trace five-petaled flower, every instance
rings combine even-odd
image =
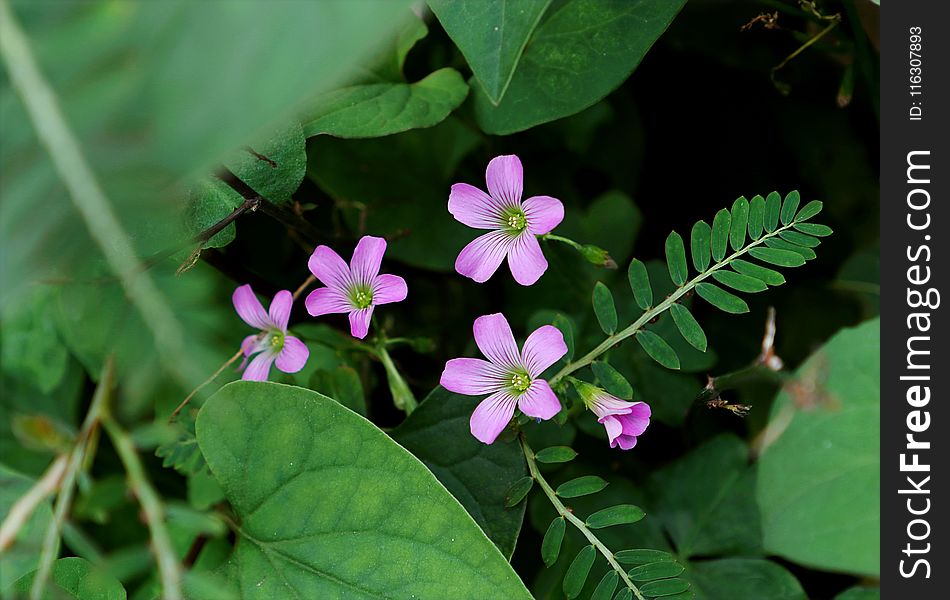
[[[254,356],[247,365],[242,376],[243,380],[267,381],[271,367],[275,362],[278,369],[286,373],[294,373],[301,370],[308,360],[309,352],[307,346],[296,337],[287,335],[287,328],[293,304],[293,297],[290,291],[284,290],[277,293],[270,304],[269,311],[265,310],[255,295],[250,285],[245,284],[237,288],[231,297],[237,314],[249,325],[262,331],[257,334],[247,336],[242,342],[241,347],[245,358],[241,365],[242,369],[250,357]]]
[[[403,278],[395,275],[379,274],[380,265],[386,249],[386,240],[377,237],[365,236],[358,241],[349,266],[332,248],[321,245],[316,248],[309,260],[309,269],[318,280],[326,286],[312,291],[305,300],[306,307],[311,317],[334,313],[348,313],[351,333],[355,337],[361,339],[366,336],[375,306],[402,301],[407,297],[407,285]]]
[[[564,216],[564,208],[560,200],[547,196],[533,196],[522,202],[523,171],[520,159],[514,154],[493,158],[485,169],[488,194],[470,184],[456,183],[451,188],[447,209],[455,219],[471,228],[491,230],[472,241],[458,255],[455,266],[457,272],[479,283],[487,281],[495,272],[506,257],[514,279],[521,285],[529,286],[536,282],[546,270],[548,265],[536,236],[548,233],[560,223]]]
[[[517,406],[526,416],[548,420],[560,411],[561,405],[547,381],[539,378],[540,374],[566,354],[567,348],[562,333],[555,327],[548,325],[539,328],[529,335],[520,352],[507,321],[502,314],[498,313],[476,318],[473,329],[476,344],[489,361],[472,358],[459,358],[448,360],[439,382],[447,390],[465,395],[488,395],[476,408],[470,419],[470,429],[475,438],[490,445],[510,421]]]
[[[646,402],[630,402],[622,400],[593,385],[574,379],[575,388],[587,407],[598,417],[598,422],[605,426],[611,448],[619,446],[623,450],[632,449],[636,444],[638,436],[644,433],[650,423],[651,409]]]

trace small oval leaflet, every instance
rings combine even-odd
[[[681,304],[675,303],[670,307],[671,315],[675,325],[687,342],[698,350],[705,352],[707,347],[707,339],[704,332],[699,324],[687,308]]]
[[[617,586],[619,579],[617,572],[613,570],[609,570],[600,581],[591,595],[590,600],[610,600]]]
[[[567,598],[571,599],[577,597],[582,590],[585,584],[596,555],[596,550],[593,545],[589,545],[580,550],[565,573],[562,587]]]
[[[742,292],[753,293],[764,291],[767,289],[767,285],[759,279],[731,271],[724,270],[720,270],[713,273],[713,278],[717,281],[729,287]]]
[[[794,226],[795,229],[809,235],[821,237],[825,237],[831,235],[834,231],[829,227],[822,224],[810,223],[796,223]]]
[[[677,232],[673,231],[669,235],[666,240],[665,247],[665,252],[671,279],[676,286],[681,286],[686,282],[688,275],[688,268],[683,239]]]
[[[749,250],[749,254],[753,257],[760,260],[773,265],[785,267],[794,267],[804,265],[805,261],[801,254],[781,249],[756,247]]]
[[[628,588],[624,588],[626,589],[622,589],[614,599],[615,600],[632,600],[633,596],[632,591]]]
[[[672,595],[687,591],[690,585],[688,581],[677,578],[675,579],[667,579],[645,583],[640,588],[641,593],[645,596],[650,597],[659,597]]]
[[[587,518],[586,523],[589,527],[595,529],[624,524],[630,524],[635,523],[645,517],[645,512],[639,507],[634,505],[626,504],[624,505],[617,505],[600,510],[592,514]]]
[[[635,581],[640,581],[644,582],[675,577],[681,574],[686,569],[677,562],[667,561],[662,561],[647,564],[636,567],[628,572],[629,577]]]
[[[557,517],[550,524],[543,538],[541,546],[541,553],[543,562],[549,567],[555,563],[558,557],[565,531],[566,526],[564,517]]]
[[[535,456],[535,461],[548,464],[564,463],[572,460],[578,455],[574,449],[567,446],[552,446],[538,451]]]
[[[780,235],[781,238],[791,243],[810,248],[814,248],[820,245],[821,241],[813,236],[797,231],[788,230],[782,232]]]
[[[809,248],[803,247],[780,238],[773,237],[766,240],[765,242],[768,247],[776,249],[788,250],[796,253],[802,256],[806,260],[814,259],[816,256],[815,252]]]
[[[612,334],[616,331],[618,318],[612,294],[609,289],[601,282],[597,282],[593,290],[592,299],[593,310],[602,330],[608,335]]]
[[[735,259],[729,264],[733,269],[739,273],[762,280],[767,284],[773,286],[780,285],[785,283],[785,278],[781,273],[765,267],[739,259]]]
[[[633,396],[633,388],[623,375],[607,362],[603,361],[594,361],[591,365],[592,370],[600,383],[608,393],[625,400],[630,400]]]
[[[534,481],[533,477],[525,476],[513,483],[506,492],[505,499],[505,506],[508,508],[514,507],[522,501],[533,486]]]
[[[712,305],[726,312],[734,314],[740,314],[749,312],[749,308],[745,301],[738,297],[712,284],[704,283],[697,284],[696,288],[697,294]]]
[[[787,194],[782,206],[780,215],[782,224],[785,225],[790,225],[794,220],[800,204],[800,195],[798,191],[792,191]]]
[[[820,213],[823,208],[823,202],[816,200],[814,200],[807,203],[798,213],[795,219],[797,222],[804,221],[811,218]]]
[[[637,341],[647,354],[657,362],[665,367],[676,370],[680,368],[680,362],[676,353],[673,349],[663,338],[649,330],[642,330],[635,335]]]
[[[564,337],[565,344],[567,345],[568,351],[564,358],[565,360],[569,361],[573,359],[575,346],[574,341],[573,327],[569,318],[559,313],[554,318],[552,324],[561,332]]]
[[[691,254],[694,267],[699,272],[705,271],[709,266],[711,259],[711,227],[704,221],[699,221],[693,225],[691,232]]]
[[[711,248],[713,259],[717,262],[721,261],[725,256],[729,241],[729,237],[731,224],[731,215],[727,209],[721,209],[715,215],[712,227]]]
[[[774,231],[778,225],[781,208],[781,197],[777,192],[773,191],[766,196],[765,207],[765,230],[770,233]]]
[[[618,562],[622,564],[640,565],[658,562],[663,562],[674,561],[674,557],[669,553],[664,551],[652,549],[629,549],[620,551],[615,553],[615,557]]]
[[[730,244],[733,250],[737,251],[742,248],[744,244],[750,209],[750,204],[744,196],[737,199],[734,203],[732,209],[732,220],[730,230]]]
[[[596,493],[602,490],[607,486],[607,481],[597,476],[589,475],[576,478],[560,485],[556,490],[556,495],[566,498],[572,498]]]
[[[630,264],[628,270],[628,281],[637,303],[640,308],[645,310],[651,307],[653,302],[653,294],[647,270],[645,264],[637,259],[633,259]]]
[[[750,202],[748,222],[748,231],[749,235],[752,240],[758,240],[761,236],[764,230],[765,212],[765,199],[760,195],[756,195]]]

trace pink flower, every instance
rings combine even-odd
[[[300,371],[308,360],[309,351],[305,344],[295,337],[287,335],[287,328],[294,298],[290,291],[284,290],[277,293],[270,304],[269,311],[265,311],[262,305],[255,295],[250,285],[245,284],[237,288],[231,297],[236,311],[243,321],[252,327],[261,330],[260,333],[248,336],[242,341],[241,347],[245,358],[241,365],[242,369],[250,357],[254,355],[241,377],[245,380],[267,381],[272,363],[276,363],[277,368],[286,373],[294,373]]]
[[[491,444],[510,421],[517,406],[525,415],[546,420],[557,414],[562,407],[546,380],[539,378],[540,374],[567,353],[567,348],[561,332],[551,325],[543,326],[531,333],[520,352],[508,323],[503,314],[497,313],[480,317],[474,321],[474,335],[477,346],[489,361],[472,358],[456,358],[447,362],[440,381],[441,385],[449,391],[472,396],[489,395],[476,408],[470,419],[470,429],[474,437],[487,444]]]
[[[407,297],[407,286],[404,278],[394,275],[379,275],[380,265],[386,249],[386,240],[377,237],[364,236],[359,241],[354,251],[350,265],[346,264],[340,256],[330,248],[322,245],[316,248],[309,260],[309,269],[318,280],[326,286],[312,291],[304,302],[311,317],[334,313],[348,313],[352,335],[362,340],[366,336],[375,306],[402,301]]]
[[[560,201],[550,196],[532,196],[522,203],[523,171],[520,159],[515,154],[493,158],[485,169],[488,194],[475,187],[464,183],[453,184],[448,203],[448,210],[458,221],[472,228],[492,231],[475,239],[460,252],[455,264],[457,272],[479,283],[487,281],[495,272],[506,257],[514,279],[521,285],[529,286],[536,282],[546,270],[548,265],[536,237],[550,232],[563,220],[564,208]]]
[[[644,433],[650,422],[651,410],[650,406],[644,402],[628,402],[612,396],[602,389],[574,379],[574,385],[585,404],[598,418],[598,422],[605,426],[611,448],[619,446],[623,450],[632,449],[636,444],[638,436]]]

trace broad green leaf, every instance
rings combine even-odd
[[[632,580],[643,582],[675,577],[681,574],[686,569],[677,562],[663,561],[642,565],[630,570],[628,574]]]
[[[233,154],[225,161],[225,165],[236,175],[262,197],[274,203],[285,203],[297,189],[304,178],[307,163],[304,134],[299,123],[295,123],[278,130],[259,142],[254,142]]]
[[[602,490],[607,486],[607,482],[598,476],[586,475],[574,479],[564,483],[557,487],[556,492],[557,495],[565,498],[572,498],[596,493]]]
[[[377,59],[370,64],[371,75],[366,79],[370,81],[397,82],[404,81],[404,65],[409,51],[422,39],[428,35],[428,26],[419,18],[408,18],[392,37],[391,43],[380,48]]]
[[[767,290],[767,285],[759,279],[728,270],[718,270],[713,273],[712,277],[717,281],[729,287],[742,292],[753,293]]]
[[[688,268],[683,239],[676,231],[670,233],[666,240],[665,247],[665,251],[669,272],[672,280],[677,286],[681,286],[686,282],[688,275]]]
[[[738,251],[744,246],[750,210],[750,205],[748,200],[744,196],[737,199],[732,206],[730,232],[730,245],[734,251]]]
[[[796,222],[806,221],[821,212],[823,205],[822,201],[813,200],[806,204],[798,213],[795,218]]]
[[[722,209],[716,213],[712,226],[711,243],[712,258],[715,262],[719,262],[725,257],[729,241],[731,222],[731,215],[727,209]]]
[[[490,445],[482,444],[470,434],[469,419],[480,398],[458,395],[437,386],[401,425],[390,432],[392,438],[420,459],[463,506],[482,529],[495,543],[507,558],[513,553],[524,515],[524,503],[512,509],[504,506],[506,492],[511,483],[527,474],[523,455],[518,443],[499,440]]]
[[[598,382],[602,385],[607,392],[622,399],[629,400],[633,398],[633,390],[631,385],[623,375],[607,362],[603,361],[594,361],[591,365],[592,370],[597,378]]]
[[[807,596],[799,583],[789,571],[774,562],[758,558],[726,558],[722,559],[698,561],[689,565],[685,577],[691,584],[691,590],[695,592],[697,600],[719,600],[725,598],[732,600],[807,600]]]
[[[762,280],[767,284],[773,286],[785,284],[785,277],[780,273],[771,269],[740,259],[735,259],[729,264],[733,269],[739,273]]]
[[[234,190],[221,180],[213,177],[207,177],[198,181],[190,188],[183,214],[184,225],[190,236],[194,236],[211,227],[226,217],[243,203],[244,199]],[[212,237],[204,244],[203,248],[219,248],[228,245],[236,238],[236,223],[231,223]]]
[[[748,231],[749,235],[752,240],[758,240],[761,236],[764,230],[765,216],[765,199],[760,195],[756,195],[750,202],[748,224]]]
[[[359,374],[351,367],[347,365],[341,365],[331,370],[321,369],[314,371],[310,378],[309,387],[313,390],[336,400],[351,410],[365,416],[366,412],[366,404],[365,395]]]
[[[126,591],[117,579],[103,570],[95,568],[88,560],[76,557],[68,557],[55,560],[43,597],[44,599],[55,600],[65,599],[74,600],[125,600],[127,596]],[[28,596],[36,575],[34,571],[16,581],[13,590],[25,598]]]
[[[546,531],[542,541],[541,550],[542,559],[546,566],[550,567],[557,560],[564,536],[566,524],[564,517],[556,517],[550,524]]]
[[[308,137],[324,134],[344,138],[368,138],[385,136],[413,129],[431,127],[441,122],[463,102],[468,93],[469,87],[455,69],[443,68],[414,83],[374,83],[346,87],[328,92],[317,98],[302,116],[304,132]]]
[[[19,530],[12,546],[0,553],[0,591],[7,589],[22,576],[38,568],[44,534],[53,516],[49,500],[43,500],[30,517]],[[33,486],[34,480],[15,472],[0,463],[0,524],[6,519],[13,504]]]
[[[816,253],[809,248],[797,245],[780,238],[773,237],[764,241],[767,247],[782,250],[787,250],[801,255],[803,259],[808,260],[816,259]]]
[[[879,588],[875,588],[855,586],[835,596],[834,600],[880,600],[881,596]]]
[[[670,369],[680,369],[680,361],[676,353],[665,340],[656,334],[648,330],[641,330],[636,335],[636,339],[645,352],[658,363]]]
[[[637,565],[649,564],[659,562],[671,562],[675,560],[670,553],[663,551],[651,549],[628,549],[615,552],[615,557],[620,564]]]
[[[805,259],[798,253],[782,249],[778,249],[769,247],[754,247],[749,250],[749,255],[755,258],[774,265],[782,267],[791,267],[800,266],[805,264]]]
[[[666,579],[664,580],[654,581],[648,582],[640,586],[640,590],[643,595],[650,598],[655,597],[671,596],[688,590],[690,586],[689,582],[683,579]]]
[[[488,99],[496,105],[501,101],[511,81],[524,49],[551,0],[530,0],[487,2],[480,0],[428,0],[428,4],[448,34],[462,53]]]
[[[582,548],[576,556],[565,574],[563,582],[563,589],[565,596],[569,599],[575,598],[579,595],[585,584],[591,568],[596,557],[597,551],[593,545],[589,545]]]
[[[674,303],[670,307],[671,316],[677,328],[687,342],[698,350],[705,352],[707,345],[707,340],[704,332],[699,324],[688,309],[684,306],[678,303]]]
[[[591,528],[597,529],[616,525],[636,523],[645,517],[645,513],[640,507],[629,504],[617,505],[600,510],[590,515],[586,521],[587,526]]]
[[[704,221],[700,221],[694,224],[691,233],[691,254],[694,267],[700,273],[706,270],[710,264],[711,256],[711,227]]]
[[[834,232],[830,227],[821,224],[807,223],[798,223],[796,222],[794,226],[795,229],[804,233],[812,236],[825,237],[830,235]]]
[[[782,203],[781,202],[781,197],[777,192],[773,191],[768,194],[766,198],[765,209],[765,222],[764,220],[765,231],[771,233],[777,228],[779,221]]]
[[[551,9],[532,35],[503,99],[496,106],[480,87],[473,91],[476,117],[484,132],[495,134],[508,134],[576,113],[592,105],[619,86],[632,72],[652,45],[666,29],[684,4],[686,0],[642,0],[638,2],[603,2],[595,0],[568,0]]]
[[[748,305],[740,298],[712,284],[703,282],[698,284],[695,289],[698,295],[714,306],[726,312],[734,314],[740,314],[749,312]]]
[[[612,294],[609,289],[601,282],[597,282],[593,290],[592,297],[592,303],[594,312],[601,329],[607,334],[613,334],[616,330],[618,317]]]
[[[791,191],[786,196],[781,208],[780,217],[783,225],[790,225],[794,220],[800,204],[800,195],[798,191]]]
[[[590,598],[590,600],[611,600],[616,589],[619,579],[618,573],[611,568],[604,576],[598,584]]]
[[[648,273],[645,264],[637,259],[633,259],[630,264],[628,270],[628,278],[629,284],[639,307],[645,310],[651,307],[653,302],[653,293]]]
[[[443,598],[447,580],[459,596],[529,598],[528,592],[502,555],[453,497],[418,460],[365,419],[320,394],[292,386],[244,381],[227,385],[209,399],[201,409],[196,426],[200,448],[240,522],[235,550],[226,567],[231,579],[239,583],[244,598],[306,597],[387,596],[394,589],[419,598]],[[404,565],[413,565],[414,576],[406,579]]]
[[[577,452],[568,446],[552,446],[536,452],[535,459],[539,462],[549,464],[563,463],[571,461],[577,456]]]
[[[529,476],[525,476],[513,483],[506,493],[504,503],[506,508],[514,507],[522,501],[531,489],[534,483],[534,479]]]
[[[880,540],[880,497],[875,491],[879,489],[880,321],[876,319],[837,333],[797,370],[795,376],[803,390],[793,397],[787,392],[780,392],[771,411],[772,421],[791,419],[776,440],[764,449],[758,462],[757,500],[761,510],[765,550],[797,563],[821,569],[877,576],[880,572],[879,554]],[[808,411],[797,407],[803,405],[811,406]]]
[[[814,248],[821,244],[820,240],[810,235],[797,231],[787,230],[780,233],[780,237],[784,240],[794,244],[810,248]]]
[[[753,470],[748,467],[748,448],[741,440],[730,434],[722,434],[696,448],[682,457],[655,471],[646,483],[654,498],[650,515],[662,521],[677,550],[677,555],[683,558],[729,554],[756,554],[761,552],[761,533],[757,506],[754,500],[755,480]]]
[[[614,598],[614,600],[633,600],[633,592],[628,588],[622,588]]]

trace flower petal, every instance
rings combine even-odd
[[[456,183],[451,188],[448,204],[448,210],[456,220],[470,227],[478,229],[497,229],[501,226],[502,214],[505,205],[476,187],[463,183]]]
[[[277,357],[271,352],[261,352],[254,358],[250,362],[243,374],[242,379],[253,381],[267,381],[271,366]]]
[[[363,236],[358,242],[353,254],[350,266],[350,271],[355,282],[365,285],[370,285],[379,272],[381,262],[387,246],[386,241],[382,238],[370,236]]]
[[[535,283],[547,269],[548,264],[542,252],[537,239],[533,233],[526,231],[518,236],[511,245],[508,255],[508,262],[514,279],[523,286],[529,286]]]
[[[335,288],[324,287],[316,289],[310,292],[305,300],[305,305],[308,312],[311,316],[319,316],[327,314],[340,313],[347,313],[354,309],[352,304],[347,297],[345,293]]]
[[[554,364],[567,353],[568,349],[561,331],[551,325],[545,325],[532,332],[525,341],[521,354],[521,361],[531,378],[539,377],[547,368]]]
[[[636,403],[625,401],[611,395],[600,389],[600,393],[593,398],[590,407],[591,411],[599,418],[601,418],[612,415],[624,415],[629,414]]]
[[[377,305],[403,301],[407,296],[407,286],[405,281],[402,277],[388,274],[376,276],[374,283],[372,292],[373,296],[372,304]]]
[[[479,283],[484,283],[494,274],[508,253],[515,239],[511,234],[505,231],[493,231],[476,238],[462,249],[455,262],[455,268],[458,273],[470,278]]]
[[[630,450],[635,446],[637,442],[637,438],[634,436],[623,435],[623,434],[613,440],[610,444],[611,448],[619,446],[623,450]]]
[[[560,200],[547,196],[534,196],[525,200],[522,207],[527,221],[527,229],[531,234],[542,235],[552,231],[564,218],[564,207]]]
[[[504,388],[507,371],[485,360],[472,358],[458,358],[447,361],[439,383],[449,391],[465,395],[485,395],[494,393]]]
[[[477,406],[470,419],[470,430],[472,435],[484,443],[489,444],[493,443],[498,436],[510,421],[514,413],[516,401],[511,395],[504,391],[500,391],[489,396]]]
[[[295,373],[301,370],[305,365],[309,357],[309,350],[303,342],[294,336],[285,336],[283,347],[275,360],[277,368],[286,373]]]
[[[286,332],[293,303],[293,296],[291,292],[286,290],[282,290],[275,295],[269,307],[269,316],[272,324],[283,332]]]
[[[486,181],[489,193],[495,199],[503,202],[505,206],[519,206],[523,188],[523,170],[521,160],[515,155],[504,155],[496,157],[490,161],[486,169]]]
[[[540,379],[536,379],[532,381],[531,386],[518,399],[518,407],[524,414],[528,416],[545,420],[549,419],[556,415],[561,409],[560,403],[547,381]]]
[[[644,402],[637,402],[631,409],[630,413],[619,417],[623,427],[623,435],[638,436],[644,433],[650,423],[651,411],[650,406]]]
[[[479,317],[473,323],[473,331],[476,343],[481,352],[495,365],[509,369],[521,368],[520,354],[509,324],[503,314],[496,313]]]
[[[609,415],[597,420],[604,425],[611,447],[614,447],[614,443],[617,437],[622,434],[622,425],[616,417],[612,415]]]
[[[250,285],[246,284],[237,288],[232,295],[232,302],[237,313],[245,323],[257,329],[267,329],[272,325],[271,320],[260,302],[255,295]]]
[[[373,305],[366,308],[358,310],[352,310],[349,314],[349,319],[351,330],[351,335],[359,339],[365,338],[367,334],[373,311]]]
[[[315,249],[308,262],[309,269],[313,275],[327,287],[345,290],[350,280],[350,268],[336,252],[327,246],[321,245]]]
[[[266,346],[264,339],[260,334],[254,334],[246,337],[242,340],[241,347],[244,356],[248,357],[264,349]]]

